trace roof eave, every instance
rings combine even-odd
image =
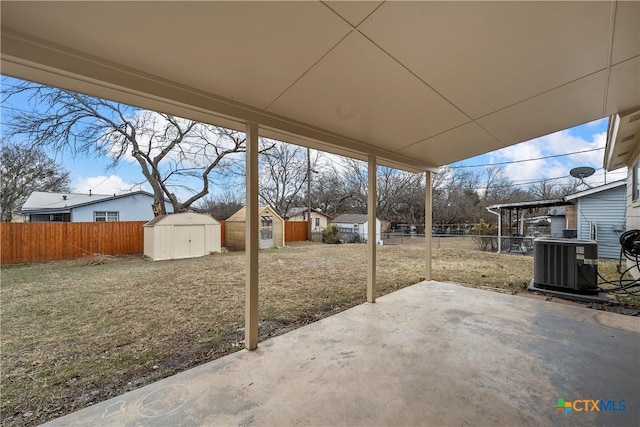
[[[509,209],[518,208],[525,209],[538,207],[542,207],[563,206],[572,204],[564,199],[548,199],[550,200],[531,201],[519,202],[503,204],[499,204],[488,206],[487,209]]]
[[[612,166],[612,161],[616,143],[616,139],[620,121],[620,116],[617,114],[613,114],[615,115],[610,116],[609,121],[607,132],[607,137],[603,161],[603,166],[605,170],[610,171],[614,170]]]
[[[608,184],[603,185],[585,190],[565,197],[565,200],[569,201],[573,200],[593,194],[595,194],[604,191],[610,190],[621,186],[626,185],[626,180],[622,179],[624,180],[615,181]]]

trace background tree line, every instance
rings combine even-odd
[[[260,202],[271,205],[282,217],[287,217],[293,207],[307,207],[307,177],[311,178],[311,205],[332,217],[345,213],[367,213],[367,164],[361,161],[312,151],[309,168],[307,161],[307,150],[301,147],[279,142],[270,141],[271,149],[260,154]],[[455,168],[443,166],[433,175],[433,224],[476,224],[481,220],[491,223],[495,222],[495,216],[486,211],[486,207],[495,204],[559,198],[577,191],[579,180],[567,183],[554,180],[544,180],[524,185],[515,184],[505,175],[504,166],[491,165],[480,168]],[[425,200],[425,177],[423,173],[412,173],[378,165],[377,172],[377,205],[378,217],[388,221],[393,225],[403,224],[420,226],[424,224]],[[220,195],[207,197],[200,206],[205,211],[223,220],[244,205],[243,180],[235,192],[225,192]]]

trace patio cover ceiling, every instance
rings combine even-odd
[[[228,127],[243,129],[246,122],[259,123],[261,135],[363,159],[375,154],[380,163],[411,170],[426,170],[640,106],[640,2],[353,2],[1,2],[2,41],[2,73]]]

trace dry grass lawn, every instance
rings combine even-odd
[[[1,424],[11,426],[38,424],[229,353],[241,348],[244,307],[244,253],[235,252],[185,260],[151,262],[139,257],[110,257],[3,267],[1,272],[2,376]],[[263,251],[260,255],[260,299],[261,339],[267,338],[364,302],[366,285],[365,245],[328,245],[303,243],[285,248]],[[434,280],[505,289],[511,293],[524,289],[532,276],[532,257],[479,252],[466,240],[448,238],[434,243]],[[378,293],[383,294],[422,281],[424,250],[417,239],[398,246],[380,246],[378,254]],[[600,269],[614,269],[613,263]]]

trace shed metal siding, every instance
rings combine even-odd
[[[599,258],[618,259],[620,251],[619,237],[625,229],[626,201],[626,191],[625,186],[622,186],[590,195],[582,197],[578,200],[578,216],[577,220],[578,224],[578,239],[592,239],[591,227],[591,223],[596,223],[598,248],[598,254]]]
[[[119,212],[119,221],[147,221],[154,218],[153,212],[151,206],[153,202],[153,198],[145,194],[135,194],[128,197],[123,197],[74,208],[72,208],[71,219],[72,222],[94,222],[94,211]],[[170,203],[166,204],[167,213],[173,213],[173,207]]]
[[[144,231],[145,247],[143,252],[154,260],[175,259],[183,258],[200,257],[212,252],[221,252],[221,226],[219,222],[207,215],[188,212],[159,217],[145,224]]]

